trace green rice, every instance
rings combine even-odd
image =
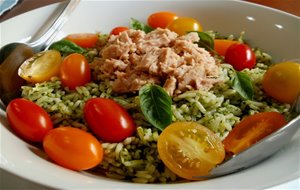
[[[131,115],[136,123],[137,129],[135,136],[126,138],[123,142],[117,143],[111,143],[103,142],[104,154],[104,160],[100,165],[93,169],[94,172],[98,172],[115,179],[132,181],[138,183],[164,183],[182,180],[168,169],[162,162],[159,157],[157,149],[157,140],[159,136],[159,131],[150,124],[144,117],[140,109],[138,96],[119,95],[113,94],[109,81],[103,81],[98,84],[92,82],[82,87],[78,87],[72,91],[67,88],[63,88],[61,82],[58,78],[52,78],[51,81],[36,84],[32,86],[22,86],[22,97],[37,103],[49,113],[56,127],[63,125],[69,125],[89,131],[83,116],[83,107],[86,101],[91,98],[96,97],[112,98],[122,105]],[[272,111],[280,112],[286,116],[289,114],[289,105],[285,104],[280,104],[266,96],[263,92],[261,84],[262,78],[271,61],[271,57],[267,54],[256,49],[258,63],[254,69],[248,69],[242,70],[251,78],[255,92],[253,100],[243,100],[235,90],[231,86],[231,79],[233,76],[233,68],[227,64],[222,64],[222,77],[224,82],[217,84],[214,88],[209,91],[196,90],[194,91],[188,91],[173,98],[172,113],[173,111],[173,121],[194,121],[204,125],[213,131],[219,136],[223,138],[231,131],[232,127],[240,121],[243,117],[254,114],[259,112]]]

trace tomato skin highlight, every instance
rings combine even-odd
[[[225,157],[225,151],[221,139],[210,130],[207,128],[196,122],[175,122],[165,128],[160,135],[158,139],[157,146],[158,151],[160,158],[167,167],[173,172],[179,176],[186,179],[193,180],[199,180],[201,179],[194,176],[199,176],[208,175],[210,170],[223,161]]]
[[[94,134],[102,140],[106,142],[121,142],[126,138],[133,135],[137,129],[133,120],[126,110],[113,100],[104,98],[92,98],[87,101],[84,107],[84,117],[89,126]]]
[[[11,101],[8,105],[6,110],[8,122],[15,133],[23,139],[27,141],[34,142],[42,142],[46,134],[53,128],[53,124],[48,113],[35,103],[23,98],[18,98]]]
[[[122,32],[130,29],[127,27],[122,26],[118,26],[118,27],[113,28],[110,33],[112,35],[118,35]]]
[[[273,65],[269,68],[264,75],[262,83],[264,91],[270,96],[280,102],[292,104],[295,100],[300,92],[300,63],[292,62],[284,62]]]
[[[66,168],[79,171],[82,170],[86,170],[94,167],[98,165],[102,161],[103,157],[103,149],[101,144],[94,136],[89,133],[77,128],[71,127],[62,127],[56,128],[50,131],[45,137],[43,144],[44,149],[47,154],[53,161],[62,166]]]
[[[240,71],[246,68],[250,69],[254,67],[256,63],[256,57],[254,53],[248,45],[244,44],[240,44],[236,43],[238,44],[232,44],[227,50],[225,54],[225,61],[233,66],[235,70]]]
[[[173,21],[179,17],[174,13],[170,12],[157,12],[150,15],[147,20],[149,26],[153,28],[165,28]]]
[[[223,39],[215,39],[214,42],[214,49],[219,55],[224,56],[225,56],[227,49],[233,44],[239,43],[240,42],[231,40]]]
[[[227,153],[232,154],[237,154],[254,144],[260,140],[274,132],[284,126],[287,122],[283,115],[279,113],[275,112],[263,112],[253,115],[249,116],[245,118],[239,123],[235,126],[229,134],[223,141],[224,146]]]
[[[89,64],[85,57],[83,55],[76,53],[75,53],[68,55],[63,61],[60,70],[60,75],[63,85],[68,87],[72,90],[73,90],[78,86],[82,86],[91,81],[91,72]]]
[[[201,24],[196,20],[192,18],[188,17],[178,17],[180,18],[176,19],[167,26],[168,29],[172,31],[177,33],[179,35],[184,35],[188,32],[193,31],[197,31],[201,32],[203,30]]]
[[[80,33],[76,34],[69,34],[65,39],[69,40],[73,42],[79,46],[83,47],[84,48],[91,48],[95,46],[98,40],[98,36],[97,34],[89,33]]]

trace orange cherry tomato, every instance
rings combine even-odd
[[[181,17],[177,19],[176,19],[167,26],[168,29],[172,31],[177,33],[179,35],[183,35],[187,33],[188,32],[193,31],[197,31],[201,32],[202,31],[202,27],[200,23],[196,20],[192,18],[186,17]]]
[[[219,55],[224,56],[225,56],[227,50],[232,44],[239,43],[239,42],[231,40],[223,39],[215,39],[214,42],[214,49]]]
[[[73,54],[68,55],[63,61],[60,68],[60,75],[63,85],[68,87],[73,90],[74,89],[78,86],[82,86],[91,81],[91,72],[88,61],[86,59],[83,55],[77,53],[73,53]]]
[[[176,14],[171,12],[158,12],[150,15],[147,20],[148,20],[148,25],[153,28],[165,28],[173,21],[178,18]]]
[[[110,33],[112,35],[119,35],[120,33],[129,29],[128,27],[120,26],[118,27],[116,27],[113,29],[112,30]]]
[[[225,156],[225,151],[221,139],[209,129],[196,122],[175,122],[164,129],[160,135],[158,139],[157,146],[159,155],[164,164],[173,172],[179,176],[186,179],[193,180],[200,180],[194,177],[197,176],[208,175],[209,171],[224,160]]]
[[[98,36],[97,34],[89,33],[80,33],[76,34],[69,34],[65,39],[69,40],[73,42],[79,46],[83,47],[84,48],[90,48],[95,46],[98,40]]]
[[[16,134],[25,140],[33,142],[42,142],[46,134],[53,128],[53,124],[47,112],[35,103],[23,98],[18,98],[11,101],[8,105],[6,110],[8,122],[9,122],[10,126]]]
[[[236,154],[244,150],[275,131],[284,126],[287,122],[284,117],[284,116],[279,113],[275,112],[264,112],[253,115],[249,116],[244,119],[234,127],[227,137],[225,138],[223,142],[226,152],[230,154]]]
[[[297,97],[297,96],[300,92],[300,63],[292,62],[282,62],[284,63],[279,63],[272,66],[268,69],[263,78],[262,84],[263,86],[264,91],[269,95],[275,99],[283,103],[287,103],[292,104]]]
[[[89,133],[77,128],[69,127],[60,127],[52,130],[45,136],[43,143],[44,150],[51,159],[58,164],[66,168],[74,170],[86,170],[94,167],[98,165],[102,161],[103,157],[103,149],[101,144],[94,136]]]

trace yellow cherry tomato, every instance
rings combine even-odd
[[[165,128],[158,138],[158,142],[157,146],[159,155],[164,164],[172,171],[179,176],[186,179],[195,180],[200,180],[194,177],[197,176],[208,175],[209,171],[224,160],[225,156],[225,151],[221,139],[210,130],[198,123],[194,122],[177,122],[172,124]]]
[[[275,65],[269,68],[265,74],[262,82],[263,88],[266,93],[267,94],[280,102],[285,103],[293,103],[297,96],[300,92],[300,63],[292,62],[284,62],[276,64]]]
[[[18,71],[18,75],[24,79],[29,82],[35,83],[42,82],[49,80],[51,77],[59,75],[60,65],[62,61],[62,60],[60,52],[55,50],[47,50],[49,51],[44,51],[36,54],[32,57],[28,59],[19,67]]]
[[[167,26],[168,29],[175,32],[179,35],[183,35],[187,33],[188,32],[193,31],[197,31],[201,32],[202,31],[202,27],[200,23],[196,20],[192,18],[188,17],[179,17],[181,18],[176,19]]]

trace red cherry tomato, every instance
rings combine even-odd
[[[81,33],[77,34],[71,34],[66,37],[66,39],[71,41],[80,46],[84,48],[90,48],[96,46],[96,44],[98,40],[98,36],[97,34],[89,33]]]
[[[109,33],[112,35],[119,35],[120,33],[129,29],[128,27],[126,27],[120,26],[115,28]]]
[[[158,12],[151,14],[148,18],[148,25],[153,28],[165,28],[174,20],[178,18],[177,15],[171,12]]]
[[[60,68],[60,74],[63,85],[68,87],[73,90],[74,89],[78,86],[82,86],[91,81],[91,72],[88,61],[86,59],[83,55],[77,53],[73,53],[73,54],[68,55],[63,61]]]
[[[53,128],[53,124],[47,112],[35,103],[22,98],[18,98],[11,101],[8,105],[6,110],[8,122],[9,122],[10,126],[16,134],[25,140],[33,142],[42,142],[46,134]]]
[[[225,56],[225,61],[233,66],[235,70],[240,71],[246,68],[248,68],[250,69],[254,67],[256,63],[256,57],[254,53],[251,49],[250,47],[245,44],[241,44],[235,43],[236,44],[232,44],[227,50]]]
[[[126,110],[113,100],[109,99],[101,98],[92,98],[87,101],[84,107],[84,117],[89,126],[95,135],[101,139],[106,142],[119,142],[123,140],[128,137],[133,135],[136,129],[135,125],[133,120]]]
[[[237,124],[229,134],[224,140],[223,142],[226,152],[230,154],[236,154],[240,152],[254,144],[260,140],[284,126],[287,122],[284,117],[284,116],[279,113],[275,112],[265,112],[252,115],[247,117]]]
[[[91,134],[80,129],[75,128],[71,127],[60,127],[52,130],[45,136],[43,143],[44,150],[51,159],[58,164],[66,168],[74,170],[86,170],[94,167],[98,165],[102,161],[103,157],[103,149],[101,143]]]

